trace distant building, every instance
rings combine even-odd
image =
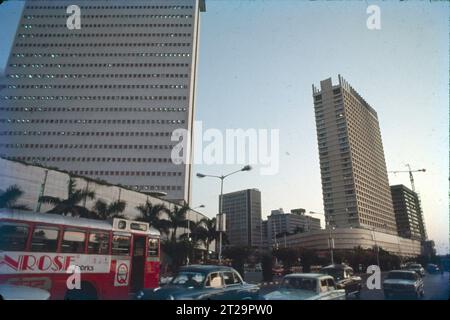
[[[268,221],[266,220],[262,220],[261,226],[262,228],[262,232],[261,243],[262,243],[261,247],[264,249],[265,249],[269,248],[269,244],[268,229]]]
[[[305,215],[305,209],[294,209],[289,213],[284,213],[283,209],[281,208],[276,210],[272,210],[267,220],[267,231],[268,245],[274,245],[279,241],[275,238],[281,236],[290,234],[307,232],[315,230],[320,230],[320,219],[315,218]]]
[[[261,246],[262,239],[261,220],[261,194],[259,190],[255,189],[248,189],[229,193],[223,195],[223,211],[226,215],[226,232],[230,247],[231,246],[247,246],[257,248]],[[218,201],[221,201],[220,196]]]
[[[313,94],[319,154],[325,215],[328,221],[337,228],[355,227],[376,230],[392,234],[397,234],[396,224],[389,185],[382,140],[377,112],[339,75],[339,82],[333,86],[331,77],[320,82],[320,89],[313,86]]]
[[[415,192],[403,185],[395,185],[390,187],[391,191],[393,204],[397,225],[398,235],[402,237],[416,240],[425,241],[427,237],[422,211],[419,198],[416,192]]]
[[[421,254],[429,258],[429,259],[435,256],[436,256],[435,242],[432,240],[425,240],[427,241],[422,241],[421,252]]]

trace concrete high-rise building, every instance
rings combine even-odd
[[[226,215],[226,232],[230,246],[247,246],[255,248],[260,248],[262,240],[261,199],[261,192],[256,189],[247,189],[245,190],[228,193],[223,195],[223,211]],[[219,204],[222,198],[219,195]]]
[[[423,215],[418,194],[410,189],[403,185],[395,185],[390,187],[391,191],[393,204],[397,225],[398,235],[402,237],[416,240],[425,241],[427,238]]]
[[[316,230],[320,230],[320,219],[305,215],[305,209],[292,209],[290,213],[285,213],[283,209],[281,208],[276,210],[272,210],[270,215],[267,218],[267,235],[268,243],[272,245],[278,243],[283,240],[275,238],[284,235],[290,234],[307,232]]]
[[[0,156],[15,160],[56,167],[77,175],[82,175],[129,187],[144,192],[165,192],[167,199],[189,201],[191,196],[191,162],[176,164],[172,162],[171,151],[178,141],[171,141],[172,132],[180,128],[189,130],[191,135],[194,116],[197,62],[199,41],[200,13],[205,11],[205,0],[112,0],[66,1],[30,0],[25,3],[4,77],[0,82]],[[81,28],[70,30],[66,23],[70,15],[66,11],[69,5],[78,5],[80,9]]]
[[[393,234],[397,234],[396,224],[389,185],[378,117],[375,110],[339,75],[339,84],[333,85],[331,78],[321,81],[319,90],[313,84],[313,93],[319,152],[325,215],[328,222],[338,228],[353,227],[363,227]]]

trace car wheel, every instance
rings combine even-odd
[[[421,291],[417,291],[416,294],[416,298],[417,300],[421,299],[422,295],[421,296]]]

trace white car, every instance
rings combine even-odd
[[[24,286],[11,285],[7,284],[0,284],[0,300],[48,300],[50,297],[50,293],[47,291],[42,289]]]
[[[334,279],[329,275],[313,273],[294,273],[285,276],[282,281],[280,287],[275,291],[269,293],[263,296],[263,300],[346,300],[346,294],[344,289],[337,289]]]

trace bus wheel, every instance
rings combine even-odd
[[[82,282],[81,285],[81,289],[74,289],[66,291],[65,300],[97,300],[97,292],[93,285],[88,282]]]

